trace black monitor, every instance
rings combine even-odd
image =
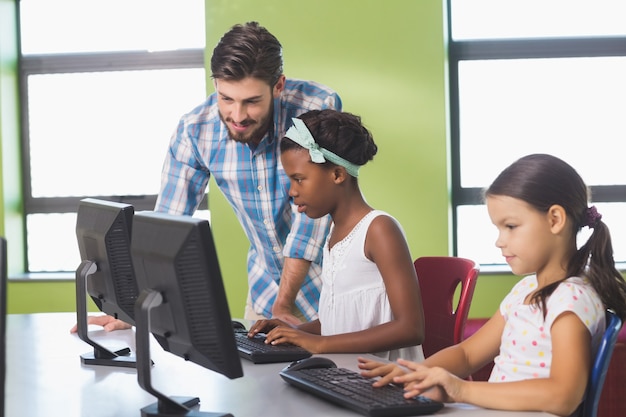
[[[77,213],[76,232],[81,261],[76,273],[77,331],[80,338],[94,348],[93,353],[81,354],[81,360],[85,364],[132,367],[136,367],[136,360],[128,348],[112,351],[89,338],[88,325],[87,294],[91,297],[99,309],[105,313],[128,323],[134,325],[134,306],[138,296],[138,288],[135,279],[130,247],[134,209],[132,205],[102,200],[88,198],[80,201]]]
[[[243,376],[241,361],[236,345],[230,313],[212,235],[208,221],[187,216],[178,216],[154,212],[140,212],[135,214],[131,249],[140,295],[135,306],[138,382],[143,389],[158,398],[158,402],[142,408],[141,417],[168,416],[231,416],[227,413],[211,413],[198,411],[199,397],[169,397],[156,390],[151,384],[150,337],[151,333],[164,350],[232,379]]]

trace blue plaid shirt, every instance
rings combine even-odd
[[[322,247],[330,224],[329,216],[315,220],[297,212],[288,194],[290,183],[280,161],[280,140],[292,123],[291,119],[309,110],[329,108],[341,110],[341,98],[327,87],[310,81],[287,79],[285,88],[280,97],[274,100],[274,126],[255,148],[229,139],[227,127],[219,119],[216,93],[210,95],[204,103],[182,117],[172,138],[162,171],[161,186],[155,210],[177,214],[192,215],[198,207],[206,191],[210,175],[214,177],[217,184],[233,208],[250,242],[247,263],[250,294],[255,311],[268,317],[277,294],[285,256],[312,261],[311,268],[297,296],[296,304],[309,320],[316,318],[321,282]]]

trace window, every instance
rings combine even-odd
[[[25,246],[24,270],[28,272],[73,271],[80,262],[75,234],[75,216],[79,200],[85,196],[132,203],[137,210],[152,210],[158,193],[161,167],[170,138],[180,116],[204,100],[206,91],[206,77],[204,67],[205,22],[204,0],[58,0],[20,0],[19,5],[20,39],[20,83]]]
[[[482,191],[502,169],[521,156],[531,153],[550,153],[572,164],[591,188],[593,201],[611,230],[616,262],[626,262],[626,175],[620,150],[626,134],[623,115],[626,111],[626,28],[623,24],[626,13],[626,3],[618,0],[585,1],[571,0],[449,0],[449,57],[451,125],[452,195],[456,255],[474,259],[483,265],[505,266],[499,250],[495,247],[496,231],[491,224],[482,201]]]

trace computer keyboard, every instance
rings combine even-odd
[[[259,333],[252,338],[247,337],[247,330],[241,329],[234,329],[235,338],[240,357],[244,358],[258,364],[263,363],[292,362],[312,356],[310,352],[298,346],[291,344],[283,344],[277,345],[265,344],[265,336]]]
[[[312,394],[364,415],[374,417],[398,417],[431,414],[443,408],[443,403],[419,396],[406,400],[403,395],[403,390],[400,386],[389,385],[382,387],[372,387],[372,380],[362,376],[357,372],[343,368],[316,368],[293,370],[286,368],[280,372],[281,377],[289,383]]]

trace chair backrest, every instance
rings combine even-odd
[[[598,406],[609,365],[616,342],[623,323],[621,319],[612,310],[607,310],[606,315],[606,329],[593,362],[587,387],[585,399],[583,405],[583,410],[582,417],[597,417]]]
[[[479,271],[479,265],[473,261],[465,258],[442,256],[416,258],[414,264],[421,291],[425,320],[425,339],[422,345],[425,358],[440,350],[463,340],[463,333]],[[453,307],[455,291],[460,284],[460,293],[457,305]]]

